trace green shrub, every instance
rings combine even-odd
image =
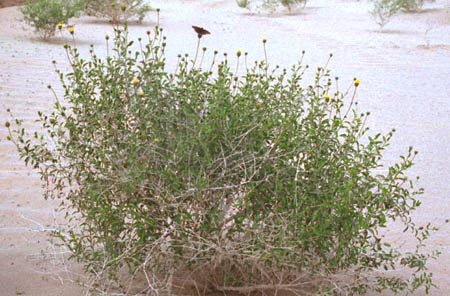
[[[380,27],[381,29],[389,22],[391,18],[401,10],[401,6],[398,0],[375,0],[374,2],[374,6],[370,13],[374,18],[377,23]]]
[[[60,0],[37,0],[35,1],[27,1],[25,5],[20,10],[26,23],[34,27],[36,32],[39,34],[42,39],[47,40],[56,34],[55,33],[58,24],[67,24],[68,20],[71,18],[79,15],[82,8],[82,1]]]
[[[415,12],[419,10],[423,7],[425,0],[397,0],[399,3],[402,9],[403,10],[409,12]],[[435,0],[426,0],[429,2],[435,2]]]
[[[410,12],[417,11],[424,5],[424,0],[374,0],[374,8],[370,11],[371,15],[375,18],[375,20],[379,25],[382,29],[390,20],[393,16],[401,11],[405,11]]]
[[[149,5],[145,4],[145,0],[85,0],[85,11],[88,15],[100,17],[104,18],[108,18],[114,24],[127,21],[131,17],[138,17],[139,22],[141,22],[145,16],[145,14],[151,10]]]
[[[303,8],[306,4],[307,0],[280,0],[279,2],[284,6],[288,8],[289,11],[291,11],[292,7],[301,3],[302,5],[303,3]]]
[[[237,5],[242,8],[248,8],[250,3],[250,1],[248,0],[236,0]]]
[[[416,11],[422,7],[424,3],[424,1],[422,0],[398,0],[399,4],[403,10],[408,11]]]
[[[90,60],[83,60],[75,49],[67,48],[73,71],[65,75],[59,72],[65,93],[64,100],[57,98],[52,114],[38,114],[44,132],[30,138],[17,119],[18,128],[6,124],[24,162],[39,170],[46,189],[44,198],[58,198],[71,221],[70,228],[55,234],[72,253],[72,258],[85,263],[86,270],[94,275],[97,282],[105,276],[98,289],[108,289],[107,280],[118,281],[118,272],[126,266],[134,277],[144,273],[142,293],[176,295],[176,284],[194,283],[195,295],[213,291],[249,293],[254,292],[310,291],[336,294],[364,292],[368,289],[414,290],[422,285],[428,290],[432,285],[431,274],[427,272],[427,260],[437,253],[423,254],[420,249],[432,226],[420,227],[411,222],[410,215],[421,203],[415,197],[423,193],[406,174],[417,152],[412,149],[395,164],[380,172],[382,155],[393,133],[369,135],[366,123],[369,113],[358,113],[354,107],[358,79],[345,93],[337,90],[326,67],[318,68],[313,84],[302,84],[302,76],[308,67],[299,62],[288,71],[269,67],[267,61],[258,61],[240,77],[238,67],[247,67],[247,56],[238,51],[235,57],[216,64],[217,52],[204,72],[187,57],[179,55],[175,72],[168,74],[165,69],[165,39],[157,27],[146,44],[139,40],[139,51],[134,53],[126,32],[117,29],[112,54],[101,60],[92,49]],[[417,240],[417,249],[404,253],[385,242],[379,232],[391,220],[401,221]],[[377,274],[376,284],[371,284],[369,272],[381,269],[391,270],[399,267],[412,270],[405,278]]]
[[[294,7],[300,5],[298,4],[303,4],[303,8],[306,4],[308,0],[263,0],[262,3],[262,7],[274,10],[277,6],[281,5],[285,7],[291,12]],[[238,6],[242,8],[249,8],[250,2],[250,0],[236,0]]]

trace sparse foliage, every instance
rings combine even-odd
[[[424,0],[398,0],[399,3],[402,9],[406,11],[416,11],[420,9],[423,5],[424,4]]]
[[[392,17],[400,11],[401,7],[399,1],[393,0],[375,0],[373,9],[370,12],[381,29],[390,21]]]
[[[435,2],[435,0],[398,0],[402,9],[403,10],[409,12],[414,12],[418,11],[422,8],[426,1],[429,2]]]
[[[249,2],[251,1],[247,0],[236,0],[237,5],[242,8],[248,8],[249,6]]]
[[[101,17],[106,18],[114,24],[127,21],[130,17],[137,17],[139,22],[141,22],[145,16],[145,14],[151,10],[150,6],[146,4],[144,0],[85,0],[85,11],[88,15]]]
[[[306,4],[307,0],[280,0],[280,2],[283,6],[287,7],[289,11],[291,11],[294,5],[295,6],[299,4],[302,4],[303,6],[303,8]]]
[[[261,2],[261,6],[268,9],[274,10],[280,5],[281,5],[287,8],[290,13],[296,6],[297,8],[301,3],[304,8],[308,0],[263,0],[259,2]],[[239,7],[244,8],[248,8],[249,10],[249,6],[251,1],[249,0],[236,0],[237,3]]]
[[[417,11],[422,8],[423,4],[424,4],[424,0],[374,0],[374,7],[370,12],[373,17],[380,27],[382,29],[390,20],[393,16],[402,11],[411,12]],[[431,3],[435,0],[430,0]]]

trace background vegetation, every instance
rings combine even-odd
[[[38,0],[36,1],[27,1],[25,5],[20,8],[26,23],[32,26],[42,39],[47,40],[55,35],[58,24],[67,24],[70,18],[80,15],[83,3],[78,0]]]
[[[27,1],[25,5],[20,8],[24,20],[28,25],[32,26],[42,39],[46,41],[55,35],[57,28],[61,29],[61,24],[68,24],[69,19],[85,14],[91,16],[105,18],[115,25],[121,22],[125,22],[133,17],[137,17],[140,23],[145,16],[145,14],[151,10],[149,5],[143,0],[36,0],[34,1]]]
[[[114,24],[118,24],[120,22],[126,22],[129,18],[134,16],[138,17],[138,21],[141,22],[145,16],[146,13],[150,11],[150,6],[143,0],[85,0],[85,10],[86,14],[91,16],[95,16],[108,19]]]
[[[374,5],[370,13],[374,18],[377,23],[381,29],[389,22],[392,17],[402,11],[409,12],[416,12],[421,9],[424,3],[424,0],[373,0]],[[435,0],[430,0],[428,1],[432,2]]]

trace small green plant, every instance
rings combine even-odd
[[[289,293],[358,294],[369,290],[413,291],[422,286],[428,291],[433,285],[431,273],[427,272],[427,260],[438,255],[422,253],[421,248],[434,226],[416,226],[409,215],[421,204],[417,197],[424,192],[406,174],[417,153],[411,147],[399,161],[380,172],[383,150],[387,147],[394,132],[370,134],[366,125],[369,113],[358,113],[355,107],[359,80],[355,79],[346,91],[341,92],[334,83],[327,66],[319,67],[311,84],[303,84],[302,77],[308,68],[300,61],[289,70],[269,67],[267,58],[247,68],[247,55],[238,50],[234,56],[220,61],[215,50],[211,64],[203,65],[206,48],[202,50],[202,59],[197,60],[202,34],[198,35],[197,51],[193,60],[179,54],[174,73],[165,72],[166,39],[157,26],[154,33],[147,32],[148,42],[139,41],[139,50],[133,53],[126,30],[116,28],[113,49],[105,58],[98,57],[92,48],[89,62],[80,57],[76,49],[66,48],[73,71],[65,75],[58,71],[64,90],[64,99],[57,97],[53,112],[38,114],[44,132],[28,135],[19,119],[5,124],[24,161],[38,170],[45,185],[45,198],[58,198],[71,223],[67,228],[54,233],[72,253],[72,259],[82,262],[99,284],[99,293],[111,291],[110,280],[118,287],[128,287],[119,278],[121,269],[128,269],[131,279],[142,276],[140,294],[175,295],[181,290],[186,295],[204,295],[208,292],[251,294]],[[393,220],[399,220],[417,240],[417,247],[408,253],[387,243],[378,232]],[[375,282],[368,277],[368,272],[404,268],[404,278],[377,272]],[[265,52],[267,39],[262,39]]]
[[[42,39],[47,40],[55,35],[58,24],[66,24],[70,18],[78,16],[80,13],[83,5],[81,1],[73,0],[75,1],[67,0],[38,0],[34,1],[27,1],[25,5],[20,10],[23,15],[24,21],[35,29]]]
[[[288,8],[289,12],[291,12],[292,8],[297,5],[299,4],[303,4],[303,8],[306,4],[307,0],[280,0],[280,3],[287,8]]]
[[[389,21],[392,17],[401,11],[412,12],[418,11],[424,5],[424,0],[374,0],[374,7],[370,12],[373,17],[380,27],[381,30]],[[433,0],[429,0],[432,2]]]
[[[404,10],[409,12],[412,11],[416,11],[420,9],[423,5],[424,4],[424,0],[398,0],[399,3],[403,11]]]
[[[262,3],[262,7],[267,9],[274,10],[280,5],[281,5],[287,8],[289,12],[292,12],[292,9],[296,6],[302,3],[304,8],[308,0],[263,0]],[[238,0],[236,1],[239,7],[244,8],[249,8],[250,1],[248,0]]]
[[[149,5],[145,3],[147,1],[141,0],[85,0],[85,11],[87,15],[100,17],[109,19],[113,24],[117,24],[121,22],[126,22],[129,18],[133,17],[137,17],[139,22],[141,22],[145,16],[151,9]]]
[[[247,8],[248,10],[250,2],[249,0],[236,0],[237,5],[242,8]]]
[[[400,1],[396,0],[375,0],[374,2],[374,6],[370,13],[380,27],[380,29],[383,29],[384,27],[391,19],[395,14],[399,13],[402,7],[401,6]]]

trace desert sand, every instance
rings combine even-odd
[[[233,0],[153,0],[150,5],[161,8],[161,24],[168,39],[168,66],[173,67],[178,53],[195,53],[197,38],[191,27],[198,24],[212,33],[202,39],[202,46],[206,46],[211,58],[213,49],[233,55],[238,49],[249,53],[249,60],[262,59],[264,55],[261,39],[266,37],[270,64],[288,67],[296,62],[302,50],[306,50],[305,63],[313,68],[324,65],[330,53],[335,54],[329,65],[333,76],[339,76],[343,89],[351,84],[354,76],[361,81],[357,96],[360,110],[372,112],[368,124],[374,132],[386,132],[393,128],[397,130],[385,155],[385,163],[392,163],[411,146],[419,151],[415,165],[409,172],[411,176],[421,176],[418,185],[425,188],[425,193],[421,198],[423,204],[413,216],[418,225],[430,222],[441,227],[440,231],[432,235],[427,244],[429,249],[441,250],[442,256],[429,264],[439,289],[431,290],[430,295],[450,295],[450,226],[444,223],[450,215],[450,2],[445,0],[427,3],[422,12],[397,15],[381,32],[368,13],[371,2],[347,0],[309,0],[305,9],[289,15],[283,9],[271,14],[240,9]],[[65,250],[56,248],[48,240],[48,234],[64,220],[55,211],[57,202],[43,200],[39,176],[24,165],[12,143],[6,140],[7,130],[3,124],[9,117],[5,109],[10,109],[16,116],[25,120],[25,126],[32,130],[40,128],[34,123],[38,110],[49,111],[55,99],[46,86],[51,83],[58,90],[59,82],[51,62],[56,59],[58,68],[66,71],[68,66],[63,48],[64,43],[74,43],[68,33],[58,34],[48,43],[39,40],[36,34],[20,20],[21,15],[16,7],[0,8],[0,285],[0,295],[81,295],[81,290],[75,281],[83,277],[78,266],[64,261]],[[82,55],[87,55],[91,43],[99,54],[105,53],[105,34],[112,34],[112,27],[106,22],[87,17],[71,20],[75,27],[75,42]],[[157,15],[153,12],[148,15],[142,25],[132,24],[129,29],[131,38],[144,37],[146,31],[155,25]],[[414,244],[410,236],[404,236],[399,228],[392,224],[385,235],[406,250]],[[313,70],[304,83],[313,75]]]

